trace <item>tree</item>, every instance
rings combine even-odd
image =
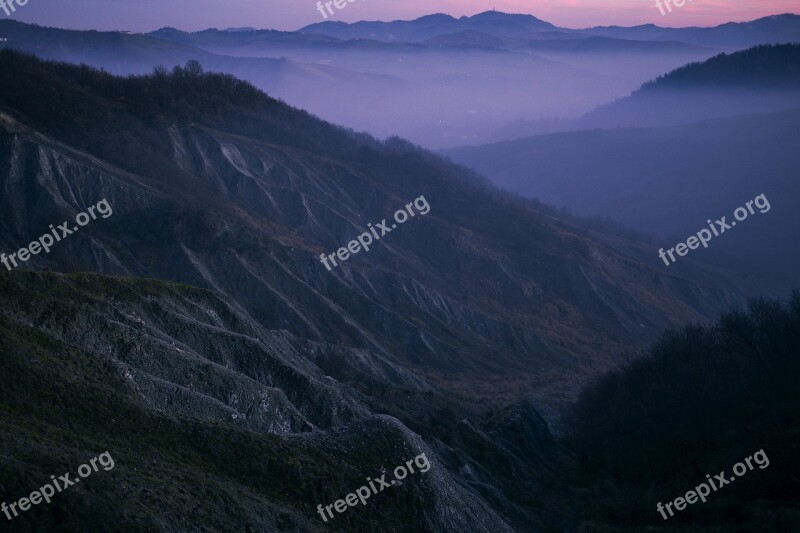
[[[202,65],[196,60],[192,59],[187,62],[184,68],[188,78],[198,78],[202,76],[204,72]]]

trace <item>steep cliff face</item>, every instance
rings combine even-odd
[[[234,304],[205,291],[186,286],[84,275],[69,278],[22,276],[29,284],[4,279],[8,298],[2,313],[15,321],[38,329],[53,339],[114,360],[130,394],[146,405],[169,414],[190,416],[211,420],[230,420],[251,430],[280,434],[303,432],[340,425],[370,414],[368,410],[348,388],[325,376],[298,351],[297,340],[287,333],[267,331]]]
[[[473,399],[482,396],[505,403],[531,393],[540,403],[554,405],[571,395],[569,384],[554,385],[566,374],[584,376],[609,365],[620,352],[649,340],[666,325],[707,319],[737,298],[732,294],[660,273],[587,236],[583,229],[549,216],[534,205],[452,179],[459,169],[402,149],[383,154],[386,163],[373,168],[347,160],[333,160],[308,151],[192,125],[173,124],[156,132],[169,139],[167,177],[136,174],[135,153],[122,154],[132,168],[124,169],[29,129],[10,113],[3,113],[1,140],[3,241],[5,249],[14,250],[103,197],[113,206],[114,216],[94,222],[58,244],[50,254],[35,256],[27,266],[162,278],[216,290],[242,305],[260,324],[317,342],[341,344],[361,351],[337,358],[338,376],[361,376],[382,381],[403,373],[402,384],[422,389],[432,382]],[[430,213],[413,218],[330,272],[320,263],[319,254],[334,252],[366,230],[421,195],[430,204]],[[515,376],[507,387],[472,387],[477,375],[484,384]]]

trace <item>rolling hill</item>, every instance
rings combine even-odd
[[[711,120],[695,124],[665,128],[627,128],[556,133],[479,147],[471,147],[444,152],[451,158],[489,176],[498,186],[566,208],[577,215],[608,218],[637,231],[656,236],[650,261],[655,265],[661,262],[655,252],[662,247],[668,247],[701,229],[707,219],[728,215],[745,202],[762,193],[779,205],[798,197],[797,176],[800,171],[800,161],[796,148],[800,133],[800,109],[782,112]],[[785,245],[785,234],[799,230],[793,211],[777,209],[746,225],[742,225],[724,239],[718,239],[706,250],[698,251],[703,260],[752,274],[761,280],[751,285],[752,295],[765,291],[780,295],[800,282],[797,276],[800,259],[794,249]]]

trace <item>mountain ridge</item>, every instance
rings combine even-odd
[[[691,124],[704,120],[792,109],[800,104],[800,44],[762,45],[731,53],[721,53],[700,62],[692,62],[646,81],[628,95],[598,106],[575,119],[520,120],[496,131],[494,144],[544,134],[561,132],[622,127],[667,127]]]
[[[340,21],[325,21],[312,24],[299,29],[299,33],[311,33],[350,38],[375,38],[388,42],[397,42],[405,39],[411,42],[423,41],[434,37],[467,29],[473,29],[499,37],[518,37],[525,31],[522,26],[528,25],[532,33],[554,31],[576,36],[583,34],[624,39],[655,41],[669,40],[704,47],[732,49],[748,48],[757,45],[778,42],[800,42],[800,15],[789,13],[767,16],[749,21],[724,23],[715,26],[674,28],[647,24],[628,27],[622,26],[601,26],[578,29],[558,27],[530,15],[489,11],[472,16],[441,18],[434,19],[444,24],[437,28],[430,28],[429,23],[435,21],[425,17],[409,20],[381,21],[364,21],[353,23],[344,23]],[[504,23],[491,29],[487,27],[481,27],[479,23],[485,20]]]
[[[601,363],[569,352],[604,354],[622,349],[617,339],[629,333],[644,343],[659,328],[675,321],[708,319],[740,298],[724,290],[694,286],[688,280],[662,280],[651,286],[652,270],[586,237],[582,228],[558,219],[552,211],[484,187],[482,179],[397,140],[384,144],[321,122],[271,99],[229,76],[199,74],[197,66],[122,82],[87,68],[60,66],[64,79],[53,78],[48,63],[32,62],[25,78],[7,78],[2,104],[23,114],[24,120],[88,154],[78,159],[58,146],[5,128],[3,166],[41,156],[46,166],[9,170],[4,220],[17,220],[22,213],[32,213],[31,223],[43,226],[81,207],[76,198],[106,197],[118,213],[104,224],[134,241],[121,242],[100,225],[85,229],[91,241],[73,240],[41,262],[123,275],[158,277],[216,289],[242,303],[257,320],[313,340],[325,338],[381,354],[396,364],[411,365],[419,375],[475,398],[463,388],[473,373],[527,367],[532,356],[541,361],[536,382],[577,365],[587,370]],[[392,209],[422,194],[431,202],[431,215],[398,229],[384,245],[331,274],[319,264],[318,255],[354,238],[368,222],[381,220]],[[81,107],[66,107],[62,117],[50,113],[46,88],[61,82],[61,100],[82,99]],[[37,195],[22,200],[8,187],[17,180],[42,179]],[[33,235],[18,224],[4,226],[3,244],[10,249]],[[570,332],[546,318],[556,308],[579,318]],[[78,196],[60,194],[68,173],[87,189]],[[641,289],[613,281],[620,273],[643,282]],[[501,207],[515,222],[497,223],[491,210]],[[0,61],[32,61],[3,51]],[[200,123],[202,106],[217,108],[205,121]],[[118,168],[84,164],[93,160],[107,160]],[[492,288],[468,279],[495,278]],[[289,303],[285,293],[307,303],[301,307]],[[167,230],[158,221],[166,216],[175,222]],[[102,124],[127,124],[109,132]],[[94,86],[92,99],[86,100],[86,87]],[[502,399],[510,391],[495,391],[492,395]],[[377,312],[365,315],[362,309],[374,306]],[[279,206],[297,206],[292,214]],[[454,204],[452,189],[461,190]],[[171,100],[173,90],[184,98]],[[70,126],[78,117],[81,129]]]
[[[487,11],[471,16],[464,16],[457,18],[442,14],[427,15],[411,20],[396,20],[388,22],[378,21],[363,21],[341,25],[333,21],[324,21],[305,26],[296,31],[305,34],[313,33],[322,34],[335,33],[337,37],[361,38],[370,37],[389,42],[395,42],[408,40],[412,42],[425,40],[446,33],[472,29],[485,31],[489,33],[496,32],[498,36],[512,37],[516,34],[535,31],[549,31],[557,27],[532,15],[520,14],[510,14],[493,11]]]
[[[691,63],[661,76],[644,84],[629,96],[599,107],[583,116],[579,121],[586,127],[651,126],[670,126],[737,114],[741,115],[758,112],[768,112],[800,106],[800,44],[762,45],[729,54],[722,53],[700,63]],[[710,92],[715,92],[715,98],[707,98]]]

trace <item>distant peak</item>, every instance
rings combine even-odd
[[[536,17],[528,14],[511,14],[500,11],[492,10],[488,10],[466,18],[474,20],[508,19],[513,18],[517,19],[522,18],[542,21]]]
[[[427,15],[420,17],[416,19],[417,21],[436,22],[444,22],[455,21],[456,19],[449,15],[442,13],[434,13],[436,14]]]
[[[349,26],[351,24],[341,21],[324,21],[318,22],[307,26],[308,28],[313,27],[338,27],[340,28]],[[359,24],[358,22],[353,24]]]
[[[784,13],[782,14],[778,14],[765,17],[763,18],[766,19],[795,19],[800,18],[800,15],[791,13]]]

